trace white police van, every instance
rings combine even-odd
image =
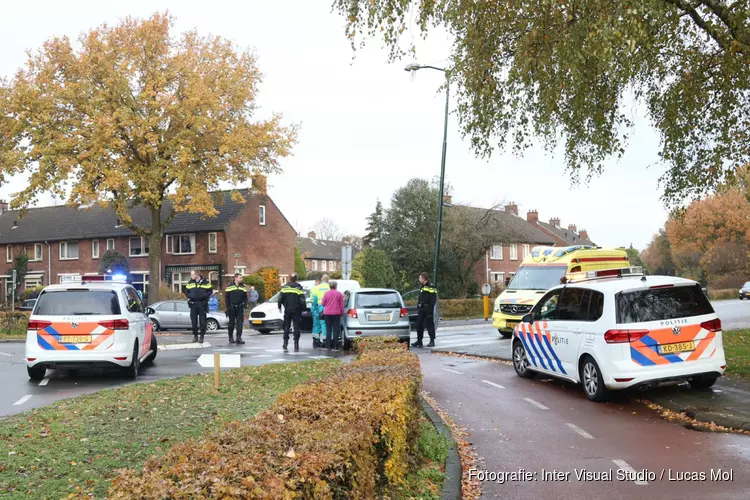
[[[693,388],[709,388],[725,372],[726,364],[722,341],[721,322],[698,282],[676,277],[645,276],[639,267],[582,273],[572,276],[571,282],[549,290],[514,330],[512,345],[513,368],[520,377],[529,378],[541,373],[581,383],[588,398],[594,401],[603,401],[610,390],[633,388],[646,389],[669,381],[688,381]]]

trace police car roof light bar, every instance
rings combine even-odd
[[[632,266],[634,267],[609,269],[593,271],[570,273],[567,281],[568,283],[573,282],[586,281],[595,279],[599,279],[617,277],[643,276],[643,268],[640,266]]]

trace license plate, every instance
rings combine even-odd
[[[262,321],[260,320],[254,320],[253,319],[252,324],[257,325],[261,325],[262,323]]]
[[[516,322],[506,322],[506,327],[511,329],[515,329],[515,327],[519,324]]]
[[[390,319],[390,315],[388,314],[382,314],[378,315],[368,315],[368,320],[371,321],[389,321]]]
[[[691,351],[695,350],[695,341],[685,342],[661,345],[658,346],[659,352],[661,354],[671,354],[684,352]]]
[[[65,335],[61,337],[61,343],[67,344],[82,343],[92,343],[92,335]]]

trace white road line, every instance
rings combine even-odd
[[[33,395],[26,395],[14,403],[15,406],[18,406],[23,404],[29,400],[32,396]]]
[[[541,409],[542,410],[549,410],[549,408],[542,404],[530,398],[524,398],[524,400],[533,405]]]
[[[251,356],[254,358],[268,358],[273,356],[266,354],[259,354],[261,355],[257,355]]]
[[[487,380],[482,380],[483,383],[493,386],[500,389],[504,389],[505,387],[503,386]]]
[[[50,379],[47,376],[40,381],[39,386],[46,386],[49,382]]]
[[[463,375],[463,372],[458,371],[446,368],[441,368],[445,371],[447,371],[456,374]]]
[[[0,352],[0,355],[4,355],[9,357],[13,357],[13,354],[6,353],[4,352]]]
[[[567,426],[580,435],[587,439],[594,439],[594,437],[585,431],[581,428],[572,423],[566,423]]]
[[[637,475],[637,472],[626,462],[622,460],[612,460],[617,465],[619,469],[625,471],[630,475],[634,477]],[[637,485],[648,485],[647,481],[636,480],[635,483]]]

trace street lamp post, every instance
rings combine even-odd
[[[413,72],[422,69],[432,69],[443,72],[446,77],[446,95],[444,119],[444,134],[442,147],[441,170],[439,190],[438,211],[434,255],[433,276],[433,284],[437,290],[438,284],[438,268],[440,247],[443,209],[445,168],[447,145],[447,131],[449,108],[449,83],[448,72],[446,69],[428,65],[419,65],[415,63],[411,63],[405,67],[405,71]],[[438,306],[436,301],[436,309],[435,314],[437,323],[440,319]]]

